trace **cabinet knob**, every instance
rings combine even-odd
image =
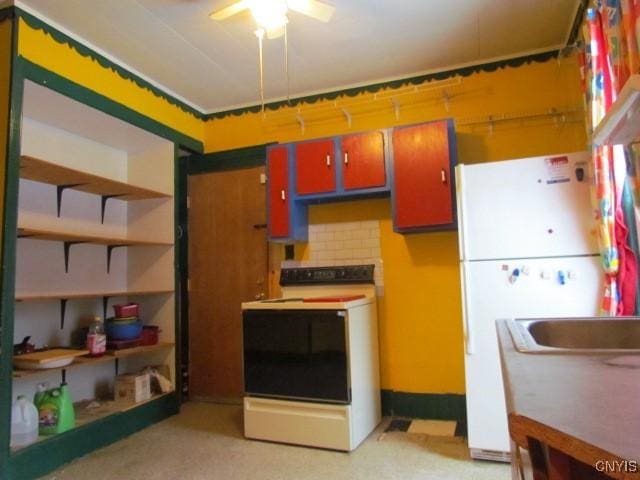
[[[446,184],[447,182],[447,178],[445,169],[441,169],[441,180],[443,184]]]
[[[326,163],[327,167],[330,167],[331,165],[331,158],[330,154],[327,154],[326,157]]]
[[[284,201],[286,200],[286,194],[284,189],[282,189],[281,192],[281,200]]]
[[[348,152],[344,152],[344,164],[347,165],[348,165],[349,161],[348,154]]]

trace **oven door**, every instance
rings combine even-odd
[[[342,310],[275,310],[243,310],[243,340],[245,393],[249,395],[337,403],[350,403],[349,374],[347,356],[346,312]]]

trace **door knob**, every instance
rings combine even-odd
[[[263,300],[265,297],[265,293],[263,292],[261,292],[255,295],[255,300]]]

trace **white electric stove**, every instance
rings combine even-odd
[[[355,449],[381,421],[376,299],[372,265],[301,268],[284,268],[281,273],[282,298],[243,303],[243,339],[245,392],[244,403],[244,422],[245,436],[250,438],[346,451]]]

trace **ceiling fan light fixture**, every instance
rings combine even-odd
[[[288,22],[287,16],[286,16],[288,9],[286,0],[245,0],[258,26],[267,31],[274,30],[281,28]]]

